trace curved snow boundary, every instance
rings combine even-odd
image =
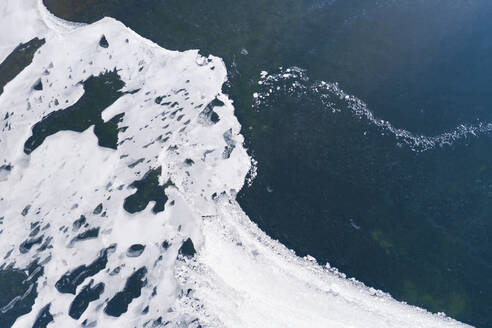
[[[43,0],[37,0],[37,7],[39,14],[43,21],[50,30],[59,33],[64,33],[72,31],[78,28],[86,25],[87,24],[70,22],[57,17],[50,12],[46,7],[43,2]]]
[[[12,40],[20,40],[30,33],[46,38],[31,64],[6,86],[0,98],[0,117],[4,119],[0,128],[0,165],[9,165],[10,169],[0,173],[0,213],[4,216],[0,234],[1,265],[10,265],[22,269],[35,260],[43,265],[44,272],[37,282],[37,298],[31,312],[19,318],[13,327],[31,327],[40,310],[49,304],[54,320],[48,327],[92,326],[106,327],[357,327],[462,327],[459,322],[395,301],[388,295],[367,287],[332,270],[321,267],[309,258],[301,259],[258,229],[243,212],[235,200],[236,193],[243,185],[251,161],[242,145],[243,139],[231,100],[220,91],[226,79],[225,65],[219,57],[201,57],[196,50],[182,52],[168,51],[141,37],[114,19],[106,18],[91,25],[74,26],[56,19],[35,1],[22,2],[27,6],[17,6],[16,0],[1,4],[0,11],[19,18],[26,9],[32,22],[31,32],[8,37]],[[123,91],[130,91],[102,112],[104,122],[122,113],[117,150],[99,147],[92,127],[81,133],[65,131],[49,136],[30,156],[23,153],[23,144],[31,134],[31,127],[48,114],[76,103],[84,93],[81,81],[115,69],[126,84]],[[58,292],[54,285],[62,275],[82,265],[90,265],[104,249],[114,246],[104,269],[85,278],[75,289],[77,295],[87,286],[103,283],[104,289],[98,299],[91,301],[79,320],[68,315],[74,295]],[[161,167],[160,185],[170,180],[174,184],[164,189],[168,200],[163,211],[155,214],[151,210],[153,201],[142,211],[131,215],[123,209],[123,201],[136,191],[129,186],[156,167]],[[117,318],[104,313],[109,300],[124,289],[128,278],[142,266],[147,269],[141,294],[130,302],[127,311]],[[198,253],[192,258],[180,254],[179,248],[190,237]],[[135,244],[146,245],[141,256],[127,256],[129,247]],[[97,228],[97,236],[76,242],[78,235]],[[40,236],[43,240],[26,251],[23,242]],[[99,46],[103,34],[109,43],[108,47]],[[43,90],[37,90],[32,87],[41,78]],[[83,215],[86,224],[74,224]],[[212,110],[219,120],[209,119]]]
[[[27,0],[23,1],[15,0],[3,0],[0,6],[0,64],[20,43],[24,43],[39,35],[43,35],[47,32],[46,27],[41,18],[37,9],[35,0]]]

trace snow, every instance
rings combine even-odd
[[[235,200],[236,194],[243,186],[252,162],[243,146],[243,140],[231,100],[220,90],[226,79],[226,68],[221,59],[213,56],[203,57],[195,49],[183,52],[168,51],[141,37],[115,19],[105,18],[91,25],[74,25],[60,20],[48,13],[40,1],[7,1],[0,4],[0,58],[5,57],[18,44],[36,36],[47,39],[29,66],[7,85],[0,99],[0,120],[9,114],[0,127],[0,165],[10,165],[13,169],[0,175],[0,212],[4,217],[0,239],[0,251],[12,253],[0,263],[23,269],[34,260],[44,264],[44,274],[38,279],[36,300],[31,312],[19,318],[13,326],[17,328],[31,326],[40,310],[49,303],[54,320],[48,327],[75,327],[75,320],[67,314],[74,295],[59,293],[54,285],[63,274],[81,265],[90,265],[102,249],[115,245],[105,269],[86,279],[77,288],[77,293],[93,279],[95,283],[104,282],[105,288],[99,299],[91,303],[77,322],[97,322],[97,327],[153,327],[159,317],[171,327],[294,327],[462,327],[462,323],[396,301],[386,294],[367,287],[307,258],[303,259],[266,235],[251,222]],[[100,148],[92,127],[82,132],[62,131],[50,136],[28,156],[23,152],[24,143],[31,134],[31,127],[48,114],[76,103],[85,94],[81,82],[116,68],[128,92],[102,112],[102,117],[105,122],[118,114],[125,113],[118,127],[127,127],[118,134],[118,149]],[[170,179],[174,185],[164,189],[168,199],[164,211],[154,214],[152,201],[143,211],[131,214],[123,209],[124,199],[135,192],[129,185],[157,167],[162,167],[161,185]],[[144,265],[148,270],[141,296],[131,302],[127,311],[118,318],[103,313],[107,301],[124,288],[127,278]],[[18,247],[29,236],[36,221],[42,228],[39,234],[52,246],[41,251],[37,245],[24,254]],[[76,242],[71,242],[84,228],[75,231],[71,224],[82,215],[86,216],[88,228],[99,228],[99,237]],[[204,121],[199,113],[216,98],[225,105],[212,107],[220,119],[216,123]],[[192,259],[178,254],[181,244],[190,237],[197,252]],[[145,245],[145,250],[139,257],[127,257],[127,249],[134,244]],[[44,90],[33,90],[32,86],[41,77]],[[98,46],[103,34],[109,42],[108,48]],[[228,157],[224,150],[232,144],[234,148]],[[102,214],[95,214],[97,204],[102,204]],[[156,101],[159,96],[166,96],[165,101]],[[163,241],[168,241],[169,248],[162,247]],[[28,204],[31,209],[21,215]]]

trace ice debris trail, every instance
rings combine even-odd
[[[336,83],[312,80],[304,69],[297,67],[284,68],[280,67],[278,71],[270,73],[262,70],[258,83],[258,91],[253,94],[253,108],[258,111],[267,110],[270,106],[275,106],[276,100],[291,97],[299,99],[314,101],[321,109],[336,113],[347,110],[356,118],[363,119],[384,133],[394,136],[398,146],[406,146],[413,151],[418,152],[428,151],[440,147],[452,145],[456,141],[478,136],[489,135],[492,131],[492,122],[479,122],[474,124],[462,123],[453,129],[434,136],[428,136],[414,133],[404,129],[395,127],[391,122],[377,117],[361,99],[347,93]]]
[[[50,327],[358,327],[460,327],[464,325],[449,318],[398,302],[385,293],[372,289],[329,268],[319,266],[311,258],[300,258],[258,229],[242,211],[235,199],[251,166],[231,101],[220,89],[226,78],[226,68],[220,57],[202,57],[196,50],[182,52],[168,51],[141,37],[114,19],[106,18],[90,25],[78,26],[59,20],[47,12],[41,2],[8,0],[0,4],[2,53],[35,36],[47,41],[36,53],[32,63],[6,85],[0,100],[0,229],[1,270],[23,270],[34,263],[36,269],[27,280],[32,286],[26,293],[38,293],[31,311],[17,318],[13,326],[19,328],[46,325]],[[21,296],[0,310],[3,315],[22,301]]]

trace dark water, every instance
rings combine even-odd
[[[0,288],[1,292],[0,297],[0,327],[10,327],[18,317],[30,312],[36,297],[37,280],[43,273],[42,267],[40,267],[37,263],[33,263],[24,271],[17,270],[9,268],[1,268],[0,273]]]
[[[31,63],[35,52],[39,47],[43,45],[45,41],[35,38],[30,41],[20,45],[16,47],[12,53],[1,63],[0,68],[0,95],[3,93],[4,87],[8,82],[14,78],[27,66]]]
[[[324,0],[218,1],[164,0],[76,1],[44,0],[49,9],[59,16],[74,21],[93,22],[104,16],[115,17],[140,34],[169,49],[185,50],[193,48],[225,58],[231,80],[225,90],[233,97],[250,153],[258,162],[258,176],[251,187],[244,187],[239,196],[239,202],[248,215],[265,231],[301,255],[311,254],[321,263],[328,262],[369,285],[388,291],[396,298],[435,311],[442,311],[455,318],[480,327],[492,327],[491,301],[492,285],[492,139],[490,133],[459,139],[449,145],[420,152],[400,143],[392,134],[365,119],[358,119],[341,101],[336,104],[340,112],[329,111],[317,94],[309,91],[301,95],[284,91],[282,81],[277,82],[280,89],[259,106],[253,108],[253,92],[262,91],[258,83],[260,71],[279,72],[279,67],[298,66],[304,68],[309,79],[301,82],[309,86],[319,80],[339,83],[340,87],[364,101],[377,117],[389,121],[395,127],[431,136],[455,129],[458,124],[492,123],[492,98],[488,89],[492,86],[492,2],[484,0],[401,0]]]

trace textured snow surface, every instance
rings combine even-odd
[[[397,302],[388,295],[370,288],[327,267],[321,267],[311,258],[300,258],[258,229],[240,208],[235,199],[251,166],[251,161],[242,145],[243,141],[231,101],[220,90],[226,79],[226,70],[221,58],[203,57],[195,50],[183,52],[168,51],[141,37],[111,17],[84,27],[64,22],[49,14],[39,0],[7,0],[0,3],[0,58],[4,59],[15,46],[36,36],[47,40],[35,55],[33,62],[8,84],[0,98],[0,209],[0,230],[0,265],[23,269],[36,260],[45,269],[35,285],[38,294],[32,311],[16,320],[14,327],[31,327],[41,309],[49,304],[54,320],[48,327],[212,327],[455,327],[464,325],[448,318]],[[32,127],[50,114],[76,104],[84,95],[84,81],[115,70],[124,84],[122,96],[102,112],[104,122],[120,117],[117,149],[100,147],[92,126],[82,132],[61,131],[49,136],[27,156],[23,145],[33,132]],[[163,211],[155,211],[153,200],[143,210],[130,214],[123,206],[126,198],[139,191],[131,184],[147,177],[160,168],[159,183],[167,198]],[[108,258],[103,268],[79,275],[73,292],[60,292],[59,280],[64,275],[96,261],[103,254]],[[112,299],[125,295],[132,274],[142,284],[141,293],[132,297],[126,310],[118,316],[107,314]],[[91,301],[78,320],[69,315],[74,297],[102,283],[104,287],[98,298]],[[41,78],[42,90],[34,88]],[[188,237],[196,250],[194,257]],[[26,248],[26,240],[34,244]]]

